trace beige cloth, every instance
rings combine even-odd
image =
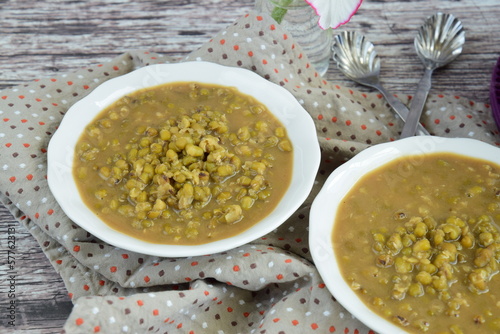
[[[149,64],[165,62],[167,58],[148,52],[130,52],[101,65],[89,67],[76,72],[38,80],[29,84],[0,92],[0,200],[34,236],[58,273],[62,276],[75,306],[65,326],[66,333],[143,333],[147,332],[172,333],[355,333],[366,333],[371,331],[345,311],[328,292],[312,262],[308,242],[308,216],[311,200],[326,178],[336,167],[368,146],[397,139],[402,125],[380,95],[363,93],[328,82],[317,74],[293,39],[269,18],[251,12],[238,20],[188,57],[187,61],[201,60],[248,69],[289,90],[311,115],[315,122],[322,151],[322,160],[317,179],[318,184],[307,202],[282,226],[269,234],[248,244],[223,253],[191,258],[162,258],[133,253],[104,243],[69,220],[53,198],[47,186],[46,150],[50,139],[69,107],[103,82]],[[433,135],[455,137],[471,137],[499,146],[500,138],[487,105],[455,96],[430,95],[422,120]]]

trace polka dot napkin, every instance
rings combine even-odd
[[[250,12],[187,57],[186,61],[204,60],[251,70],[290,91],[310,114],[315,121],[323,156],[315,190],[303,206],[282,226],[268,235],[251,243],[223,253],[191,258],[161,258],[128,252],[100,241],[68,219],[49,191],[46,178],[46,155],[49,140],[69,107],[103,82],[149,64],[169,61],[160,55],[141,51],[127,53],[104,64],[82,69],[77,72],[44,79],[0,92],[0,200],[33,235],[65,283],[75,306],[65,326],[66,333],[144,333],[149,331],[163,333],[334,333],[366,333],[371,332],[342,308],[328,292],[312,262],[307,239],[309,205],[315,193],[333,169],[368,146],[397,139],[403,125],[380,95],[362,93],[328,82],[318,75],[292,37],[269,18]],[[494,124],[488,105],[473,102],[457,96],[430,95],[422,120],[432,134],[441,136],[470,137],[500,146],[500,135]],[[411,97],[402,97],[405,104]]]

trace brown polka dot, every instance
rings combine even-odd
[[[161,277],[164,276],[165,273],[164,270],[162,270],[157,274]]]
[[[125,314],[130,314],[131,312],[132,311],[128,308],[127,308],[124,310]]]
[[[250,263],[250,268],[253,269],[255,269],[257,267],[256,263],[252,263],[251,265]]]

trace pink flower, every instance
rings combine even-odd
[[[363,0],[305,0],[310,6],[314,8],[317,14],[320,18],[318,24],[323,29],[331,28],[333,29],[337,28],[341,25],[346,24],[356,12],[360,6]]]

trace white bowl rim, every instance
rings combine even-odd
[[[48,153],[48,183],[51,191],[61,208],[71,220],[101,240],[120,248],[144,254],[166,257],[185,257],[212,254],[235,248],[255,240],[273,231],[294,213],[306,199],[313,186],[320,161],[320,150],[315,127],[311,117],[290,92],[249,70],[200,61],[150,65],[104,82],[85,97],[76,103],[68,110],[59,127],[49,142]],[[235,236],[201,245],[177,245],[155,244],[140,240],[116,231],[98,219],[81,201],[71,172],[75,145],[85,126],[104,108],[124,95],[146,87],[155,86],[170,82],[196,82],[235,87],[241,92],[252,96],[267,106],[286,127],[294,149],[294,171],[289,189],[276,209],[261,221],[248,229]]]
[[[500,166],[500,148],[478,140],[465,138],[449,138],[434,136],[417,136],[391,142],[375,145],[361,152],[332,172],[313,202],[310,213],[309,243],[313,261],[330,293],[356,318],[374,331],[381,333],[407,333],[405,330],[376,314],[361,301],[343,278],[338,268],[331,237],[333,230],[335,217],[340,201],[365,174],[399,157],[440,153],[452,153],[489,161]]]

